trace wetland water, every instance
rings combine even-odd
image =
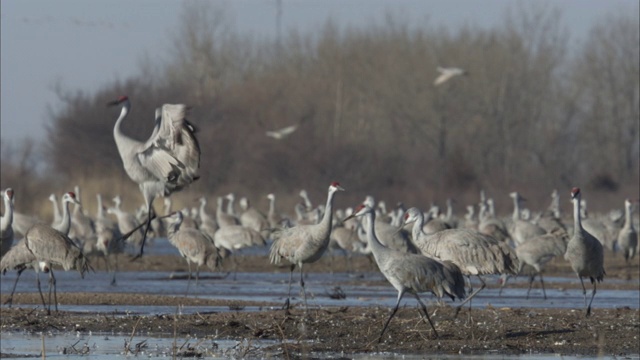
[[[193,278],[187,295],[186,265],[169,244],[157,239],[146,255],[161,260],[138,266],[121,257],[122,271],[117,273],[117,286],[110,286],[110,275],[100,269],[100,260],[95,263],[98,270],[82,279],[77,272],[56,271],[60,315],[44,316],[37,293],[34,271],[24,271],[18,284],[14,308],[2,307],[1,351],[3,355],[27,355],[39,359],[44,335],[46,358],[71,358],[104,359],[134,356],[125,349],[125,341],[131,340],[130,350],[139,344],[137,357],[171,357],[174,340],[184,356],[199,354],[207,358],[232,358],[289,357],[294,354],[304,357],[339,358],[413,359],[430,354],[429,358],[549,358],[562,354],[564,359],[578,356],[618,356],[638,358],[640,290],[637,275],[628,276],[609,271],[593,302],[594,316],[585,319],[582,312],[584,300],[578,280],[557,261],[545,278],[547,300],[543,300],[539,282],[535,282],[530,298],[526,299],[527,277],[511,278],[500,297],[497,277],[486,277],[487,288],[472,300],[474,312],[455,319],[450,318],[451,306],[438,307],[430,294],[422,294],[441,336],[436,342],[429,328],[417,318],[414,298],[405,295],[398,314],[391,323],[386,340],[380,345],[372,347],[370,342],[395,303],[397,294],[391,285],[361,257],[354,257],[355,271],[345,272],[342,255],[305,269],[305,283],[312,320],[302,314],[302,301],[299,295],[299,273],[295,271],[292,291],[294,309],[289,317],[279,309],[285,298],[289,276],[288,269],[269,266],[265,249],[251,249],[243,253],[238,268],[242,270],[250,266],[260,268],[236,273],[202,271],[197,287]],[[10,291],[16,276],[14,271],[1,277],[0,290],[4,300]],[[48,275],[41,274],[42,287],[46,297]],[[174,317],[183,319],[173,337]],[[332,273],[326,270],[328,263],[341,271]],[[475,289],[480,284],[476,278],[471,279]],[[587,296],[592,287],[587,281]]]

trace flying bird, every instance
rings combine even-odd
[[[114,138],[126,172],[132,180],[138,184],[144,197],[148,215],[139,254],[134,259],[142,256],[147,233],[155,215],[152,204],[156,197],[168,196],[172,193],[180,190],[199,178],[198,172],[200,165],[200,149],[198,141],[195,136],[196,128],[185,118],[187,107],[183,104],[164,104],[160,109],[156,109],[155,118],[155,126],[151,136],[147,141],[143,142],[130,138],[121,131],[121,124],[128,114],[131,106],[128,96],[120,96],[117,100],[110,102],[107,106],[122,106],[121,112],[114,126]],[[130,234],[124,234],[123,238],[127,238]]]
[[[448,81],[452,78],[457,76],[466,75],[469,73],[467,71],[456,67],[438,67],[437,69],[440,74],[434,81],[434,86],[440,85]]]
[[[298,125],[292,125],[276,130],[270,131],[266,131],[266,136],[271,137],[277,140],[279,140],[283,139],[291,134],[297,130]]]

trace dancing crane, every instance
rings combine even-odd
[[[122,106],[121,112],[114,126],[114,138],[126,172],[131,179],[138,184],[143,195],[148,215],[139,254],[134,259],[142,256],[147,233],[152,220],[155,216],[152,204],[156,197],[168,196],[172,193],[180,190],[199,178],[198,171],[200,164],[200,147],[195,136],[196,128],[185,118],[187,107],[183,104],[164,104],[160,110],[156,110],[156,118],[154,130],[150,138],[144,142],[133,139],[124,134],[121,129],[122,122],[128,115],[131,105],[129,98],[125,96],[121,96],[116,100],[109,103],[110,106]],[[124,234],[125,238],[130,234]]]

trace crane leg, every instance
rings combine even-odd
[[[145,243],[146,241],[147,235],[151,227],[151,221],[156,218],[156,214],[152,205],[153,198],[147,200],[147,195],[144,196],[147,201],[147,205],[148,213],[147,221],[143,224],[140,225],[133,230],[126,234],[123,238],[125,239],[132,235],[136,231],[144,225],[144,229],[143,238],[141,244],[140,253],[134,257],[131,261],[134,261],[141,257],[142,257]]]
[[[196,289],[197,289],[199,277],[199,266],[200,265],[196,264],[196,280],[195,285]]]
[[[423,312],[426,317],[426,319],[433,330],[437,339],[439,336],[429,316],[426,306],[421,300],[417,293],[416,292],[415,296],[420,306],[422,311],[421,316]]]
[[[41,286],[39,276],[39,272],[36,271],[36,275],[37,287],[43,304],[43,308],[46,309],[47,309],[47,315],[50,315],[50,310],[47,306],[43,295],[41,291]]]
[[[544,299],[546,300],[547,298],[545,289],[544,282],[543,278],[542,273],[537,274],[539,275],[540,282],[542,287]]]
[[[303,267],[301,263],[300,265],[300,282],[301,288],[303,295],[303,299],[305,307],[305,313],[306,313],[308,309],[307,304],[306,294],[303,277]]]
[[[8,303],[8,307],[12,307],[12,302],[13,296],[15,292],[16,287],[21,274],[27,268],[25,267],[22,268],[17,271],[17,276],[12,289],[11,293],[9,297],[5,302],[4,305],[7,305]]]
[[[585,306],[587,305],[586,294],[586,288],[585,288],[583,280],[581,276],[579,274],[578,276],[579,278],[583,289],[583,293]]]
[[[185,296],[188,295],[189,287],[190,287],[191,275],[192,271],[191,270],[191,264],[189,260],[187,260],[188,268],[188,282],[187,289],[185,295]]]
[[[587,307],[586,316],[587,317],[589,317],[591,313],[591,308],[592,302],[595,296],[596,292],[596,283],[594,280],[593,285],[593,289],[591,298],[589,303]]]
[[[113,260],[113,266],[112,270],[113,272],[112,277],[111,286],[115,286],[117,285],[116,280],[116,273],[118,269],[118,255],[119,254],[115,253],[112,255],[111,256]]]
[[[473,297],[474,297],[482,290],[486,287],[486,284],[482,278],[478,275],[478,277],[482,283],[481,287],[471,293],[462,303],[457,306],[455,312],[454,317],[457,317],[463,305],[471,301]]]
[[[532,288],[532,285],[535,279],[535,274],[533,274],[529,276],[529,282],[528,289],[526,297],[526,299],[529,299],[529,295]]]
[[[502,294],[502,292],[508,280],[511,276],[507,274],[502,274],[501,277],[501,284],[499,292],[499,296],[503,295]]]
[[[57,311],[58,313],[57,298],[57,294],[56,279],[52,269],[49,269],[49,310],[51,306],[51,291],[53,287],[53,290],[55,306],[56,313]]]
[[[396,304],[385,323],[378,339],[378,343],[380,343],[382,339],[383,335],[389,324],[391,319],[395,314],[397,311],[399,307],[400,301],[406,291],[402,290],[400,291],[399,291]]]
[[[287,298],[284,305],[283,304],[283,309],[287,311],[289,310],[290,302],[292,278],[293,271],[295,268],[295,264],[292,264],[290,267],[290,275],[288,289],[288,293]]]

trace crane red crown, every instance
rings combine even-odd
[[[571,193],[572,197],[573,197],[577,196],[580,192],[580,189],[577,187],[573,187],[571,191]]]
[[[340,185],[340,183],[335,181],[331,183],[331,186],[335,187],[339,187]]]
[[[69,193],[67,194],[73,198],[77,197],[75,196],[77,195],[73,192],[67,192]]]

